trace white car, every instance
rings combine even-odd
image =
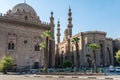
[[[115,71],[115,70],[114,66],[110,65],[112,66],[109,66],[109,71],[111,72]]]
[[[115,67],[115,71],[117,72],[120,72],[120,67]]]

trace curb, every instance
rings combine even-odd
[[[54,75],[56,76],[50,75],[38,75],[40,76],[36,75],[32,76],[28,75],[29,76],[23,76],[26,77],[36,77],[40,78],[38,77],[45,78],[70,78],[79,79],[83,79],[84,77],[84,79],[97,80],[120,80],[120,76],[119,78],[117,77],[118,78],[113,77],[115,78],[110,77],[106,77],[104,76],[100,77],[96,76],[58,76]]]

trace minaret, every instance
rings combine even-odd
[[[60,21],[58,19],[57,30],[57,44],[60,43],[60,34],[61,36],[60,31]]]
[[[55,64],[58,69],[60,63],[60,59],[59,56],[60,58],[59,53],[59,46],[58,46],[60,42],[60,34],[61,36],[60,31],[60,21],[58,19],[57,30],[57,35],[56,33],[57,38],[56,51],[55,60]]]
[[[53,12],[51,12],[50,22],[51,30],[51,31],[54,37],[54,21]]]
[[[55,46],[54,33],[54,25],[55,27],[54,22],[53,12],[51,12],[50,23],[50,31],[52,32],[53,36],[53,40],[48,41],[50,42],[49,45],[49,67],[54,67],[55,65]]]
[[[73,28],[72,21],[72,15],[71,8],[69,6],[68,18],[68,27],[67,25],[68,29],[68,37],[69,39],[72,35],[72,26]]]

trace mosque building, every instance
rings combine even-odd
[[[16,5],[12,8],[13,9],[7,11],[6,14],[0,14],[0,60],[4,55],[9,56],[11,56],[14,60],[14,61],[18,68],[19,67],[23,67],[30,66],[35,69],[42,68],[44,65],[44,51],[42,50],[40,50],[40,46],[39,44],[44,41],[46,40],[40,36],[44,31],[49,30],[53,33],[51,34],[55,34],[54,31],[55,26],[54,21],[53,12],[51,12],[50,21],[51,22],[44,22],[41,20],[40,19],[36,12],[31,6],[26,3],[20,3]],[[63,61],[67,59],[67,60],[71,61],[73,67],[75,67],[88,66],[87,59],[86,55],[88,54],[92,57],[90,57],[91,64],[93,64],[93,57],[92,52],[88,47],[89,44],[94,43],[98,44],[100,47],[97,51],[96,49],[96,54],[97,66],[99,66],[104,65],[102,66],[114,65],[114,54],[119,48],[120,50],[120,39],[114,40],[111,38],[106,37],[107,33],[102,31],[93,31],[81,32],[77,34],[73,35],[72,34],[72,30],[74,27],[72,23],[72,13],[71,8],[69,8],[68,13],[68,24],[64,32],[64,39],[62,40],[60,40],[61,33],[60,32],[61,27],[60,26],[60,21],[58,21],[57,28],[57,36],[56,34],[57,40],[56,44],[57,43],[55,46],[55,39],[51,40],[50,39],[49,50],[48,60],[49,64],[49,68],[54,67],[61,67]],[[72,44],[71,40],[76,37],[77,37],[80,39],[78,43],[78,46],[79,52],[77,56],[75,44]]]
[[[44,53],[43,49],[42,52],[39,47],[40,47],[39,44],[45,40],[41,37],[41,35],[44,31],[49,30],[54,34],[54,21],[53,12],[51,12],[50,22],[43,22],[43,21],[39,19],[39,17],[36,12],[31,6],[26,3],[21,3],[16,5],[12,8],[13,9],[7,11],[6,14],[0,14],[0,57],[1,59],[4,55],[13,57],[14,59],[15,64],[19,67],[28,66],[30,66],[34,68],[38,68],[43,67],[44,61]],[[55,62],[54,61],[55,46],[55,42],[53,39],[51,42],[50,40],[49,62],[49,67],[53,67]]]
[[[93,64],[93,56],[92,52],[88,47],[89,44],[94,43],[98,44],[100,47],[101,48],[97,50],[96,53],[97,66],[101,66],[101,65],[105,66],[109,65],[113,65],[114,64],[113,45],[113,39],[111,38],[106,37],[107,33],[102,31],[93,31],[81,32],[75,35],[72,35],[72,28],[74,28],[72,22],[72,14],[71,9],[69,9],[68,14],[68,23],[67,27],[64,32],[64,37],[63,41],[60,42],[60,35],[61,37],[60,28],[60,21],[58,21],[57,28],[57,36],[56,53],[56,67],[61,67],[62,63],[64,60],[68,60],[72,62],[73,67],[89,66],[88,65],[87,59],[86,55],[88,54],[92,57],[90,57],[91,64]],[[75,44],[74,44],[71,42],[73,38],[74,38],[77,37],[80,39],[78,43],[78,46],[79,52],[77,56],[76,49]]]

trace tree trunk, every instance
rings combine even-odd
[[[79,56],[79,47],[77,41],[76,43],[76,57],[77,67],[78,69],[80,65]]]
[[[89,57],[87,58],[88,68],[90,68],[90,61]]]
[[[47,67],[46,63],[47,65],[46,60],[47,62],[46,57],[46,48],[44,48],[44,72],[46,72],[46,65]]]
[[[96,63],[96,54],[95,50],[93,50],[93,54],[94,62],[94,72],[98,73],[97,72],[97,68]]]
[[[48,70],[48,42],[49,38],[47,36],[46,39],[46,46],[45,50],[46,48],[45,53],[45,57],[44,55],[45,59],[45,63],[44,68],[45,66],[45,71],[47,74]]]

